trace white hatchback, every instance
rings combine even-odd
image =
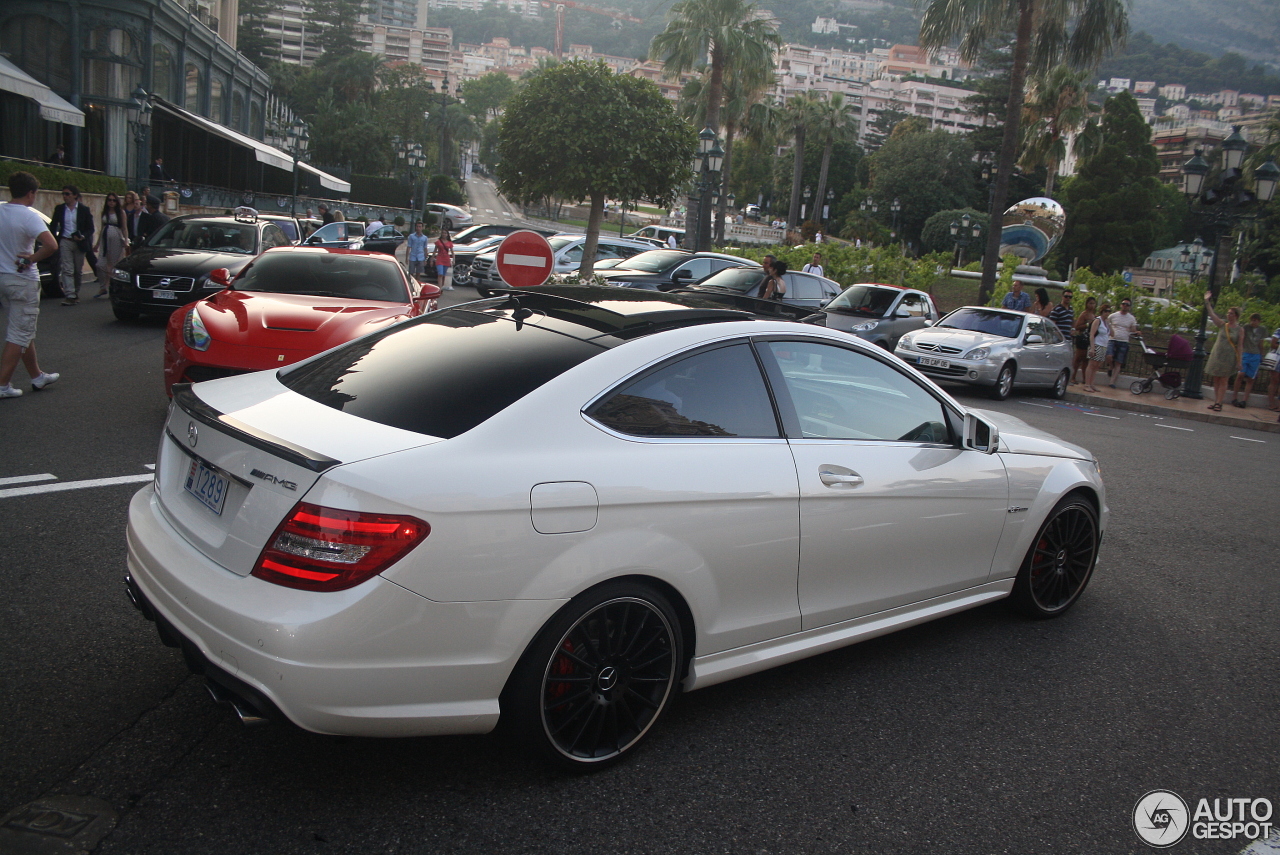
[[[677,695],[1005,597],[1034,618],[1061,615],[1078,599],[1093,571],[1108,512],[1097,464],[1089,453],[1006,416],[969,411],[895,357],[848,334],[751,315],[657,292],[567,287],[534,289],[448,308],[366,336],[287,368],[177,388],[160,446],[155,480],[131,500],[128,530],[128,589],[136,605],[246,719],[279,718],[320,733],[383,736],[488,732],[500,723],[551,760],[579,768],[615,761],[640,743]]]

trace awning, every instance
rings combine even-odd
[[[156,105],[214,134],[254,151],[255,159],[260,162],[289,172],[293,172],[293,158],[288,153],[165,101],[155,96],[153,99]],[[302,171],[310,172],[318,177],[322,186],[340,193],[349,193],[352,185],[299,160],[299,166]]]
[[[83,112],[56,94],[48,87],[28,75],[7,59],[0,55],[0,88],[31,99],[38,103],[41,117],[47,120],[80,127],[86,126]]]

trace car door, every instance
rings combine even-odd
[[[672,273],[668,286],[673,287],[678,287],[695,283],[707,277],[715,270],[712,259],[704,258],[694,258],[681,263]]]
[[[608,468],[596,479],[601,527],[607,530],[645,531],[667,556],[663,563],[680,568],[697,595],[693,601],[707,604],[695,618],[709,647],[696,650],[698,656],[798,632],[801,622],[796,593],[799,532],[796,473],[787,441],[783,438],[751,343],[740,340],[683,353],[629,380],[586,408],[585,415],[620,440],[618,453],[607,454]]]
[[[805,630],[912,604],[984,583],[990,575],[993,557],[1008,513],[1008,479],[1000,457],[960,448],[945,403],[904,370],[886,360],[829,341],[786,339],[763,340],[757,344],[782,414],[799,479],[801,542],[798,592]]]
[[[784,301],[793,305],[799,305],[809,307],[817,311],[824,301],[820,280],[816,277],[803,273],[787,272],[784,277],[786,284],[786,292]]]
[[[1054,343],[1054,338],[1050,335],[1048,322],[1044,318],[1033,317],[1028,319],[1024,329],[1021,352],[1018,356],[1018,366],[1016,381],[1021,384],[1034,385],[1048,385],[1054,382],[1058,368],[1057,349]]]
[[[886,328],[888,350],[892,350],[903,335],[914,330],[923,328],[928,314],[928,305],[926,296],[915,292],[905,292],[886,320],[881,322]]]

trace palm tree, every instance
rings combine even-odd
[[[825,199],[831,156],[835,143],[856,135],[859,123],[854,106],[846,101],[843,93],[833,93],[817,108],[817,121],[814,128],[814,134],[824,143],[817,194],[814,198],[815,211],[820,211]]]
[[[788,221],[789,228],[799,228],[804,152],[806,137],[809,127],[816,125],[823,105],[821,98],[814,90],[793,95],[786,103],[786,115],[792,131],[794,164]]]
[[[980,298],[985,304],[994,285],[1001,230],[994,227],[1005,207],[1009,181],[1015,159],[1028,68],[1039,73],[1064,60],[1076,68],[1092,66],[1125,40],[1129,28],[1125,0],[931,0],[922,17],[920,44],[926,49],[938,49],[959,38],[961,57],[968,61],[976,60],[985,44],[1013,28],[1016,33],[1010,77],[1010,91],[990,212],[992,227],[988,229]]]
[[[1029,86],[1023,113],[1023,151],[1019,163],[1024,171],[1031,171],[1041,166],[1047,167],[1045,195],[1052,196],[1058,167],[1067,156],[1067,144],[1072,134],[1080,130],[1088,118],[1091,108],[1088,97],[1092,87],[1085,82],[1087,71],[1075,71],[1065,65],[1057,65],[1046,74],[1036,76]]]

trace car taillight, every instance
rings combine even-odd
[[[380,573],[421,542],[431,531],[428,523],[409,516],[365,513],[321,507],[304,502],[298,504],[273,535],[254,568],[252,575],[275,584],[312,591],[336,591],[353,587]]]

